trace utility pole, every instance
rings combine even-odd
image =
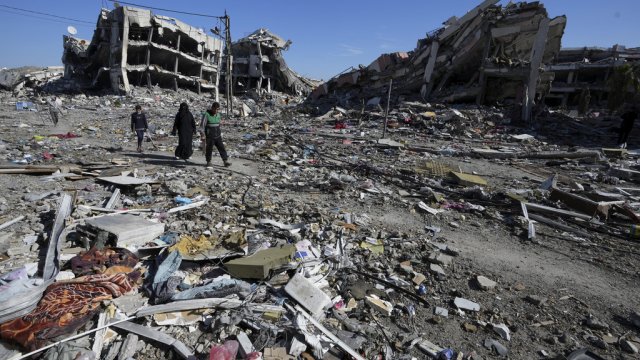
[[[386,138],[387,129],[388,123],[388,116],[390,104],[390,98],[391,94],[392,82],[393,79],[390,79],[388,92],[387,103],[385,114],[384,125],[383,135],[382,138]]]
[[[227,116],[233,116],[233,80],[232,69],[233,71],[232,63],[233,59],[232,52],[231,36],[230,31],[230,19],[225,10],[224,20],[225,22],[225,36],[226,58],[226,77],[225,75],[226,83],[227,111]]]

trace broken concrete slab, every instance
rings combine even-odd
[[[286,245],[282,246],[261,250],[250,256],[236,259],[226,262],[225,266],[232,276],[243,279],[266,279],[272,270],[289,263],[296,250],[295,245]]]
[[[331,303],[331,298],[307,279],[300,273],[296,273],[294,277],[288,282],[284,289],[287,294],[289,295],[305,308],[310,311],[313,316],[316,317],[320,316],[326,307],[327,308]]]
[[[393,305],[389,302],[381,299],[374,295],[369,296],[365,297],[365,302],[373,308],[383,314],[387,316],[391,316],[393,308]]]
[[[433,252],[435,253],[431,253],[428,259],[430,263],[437,264],[447,267],[451,266],[453,262],[453,257],[449,255],[439,252]]]
[[[239,345],[238,350],[238,355],[243,358],[246,358],[248,354],[249,354],[256,351],[256,350],[253,344],[246,333],[244,332],[239,332],[236,336],[236,340],[237,340]]]
[[[484,346],[488,349],[494,351],[497,355],[502,356],[507,356],[508,352],[508,349],[498,341],[491,339],[486,339],[484,342]]]
[[[466,299],[458,297],[457,296],[454,300],[454,305],[459,309],[463,310],[476,311],[476,312],[480,310],[480,305],[476,303]]]
[[[497,285],[498,284],[494,281],[484,276],[477,276],[476,278],[476,282],[479,287],[483,290],[490,290],[494,289]]]
[[[442,316],[443,317],[447,318],[448,316],[448,310],[444,308],[440,307],[435,307],[434,310],[434,315]]]
[[[430,264],[430,271],[435,274],[437,275],[446,276],[446,272],[444,270],[440,265],[434,264]]]
[[[510,341],[510,331],[506,324],[492,324],[492,327],[493,331],[500,335],[504,340]]]
[[[153,240],[163,234],[165,230],[165,224],[153,222],[145,219],[141,217],[127,214],[118,214],[111,216],[105,216],[87,219],[85,225],[84,231],[94,239],[98,232],[103,231],[109,233],[115,240],[118,247],[140,247]]]

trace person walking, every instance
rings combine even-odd
[[[175,150],[175,155],[176,159],[182,159],[186,161],[192,156],[193,152],[192,144],[193,136],[197,130],[194,118],[188,107],[188,103],[184,102],[180,104],[179,110],[175,117],[172,133],[173,137],[177,133],[179,138],[177,147]]]
[[[638,116],[638,109],[636,106],[632,106],[626,111],[621,115],[622,121],[619,134],[618,143],[618,147],[622,149],[627,149],[627,144],[628,138],[633,127],[636,119]]]
[[[223,161],[225,167],[229,167],[231,164],[228,160],[228,156],[222,138],[220,126],[221,122],[221,118],[218,112],[220,105],[218,102],[214,102],[208,110],[203,113],[200,126],[201,137],[206,141],[205,153],[206,161],[206,167],[211,169],[211,161],[213,146],[216,147]]]
[[[148,130],[148,125],[146,115],[142,112],[142,108],[140,105],[136,105],[135,110],[136,110],[131,116],[131,130],[136,134],[137,138],[137,152],[142,152],[142,144],[144,137],[144,133]]]

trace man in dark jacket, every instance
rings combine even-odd
[[[620,130],[619,135],[618,144],[619,148],[627,149],[627,141],[635,121],[638,116],[638,108],[635,106],[629,108],[621,115],[622,121]]]
[[[144,137],[144,133],[148,130],[148,125],[146,115],[142,111],[140,104],[135,106],[136,111],[131,116],[131,130],[136,134],[137,138],[137,151],[141,153],[142,151],[142,144]]]

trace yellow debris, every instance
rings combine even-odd
[[[193,255],[201,253],[214,247],[215,245],[210,239],[203,235],[202,235],[196,240],[191,237],[187,235],[183,235],[177,243],[169,248],[169,251],[173,251],[175,250],[179,251],[182,256]]]

